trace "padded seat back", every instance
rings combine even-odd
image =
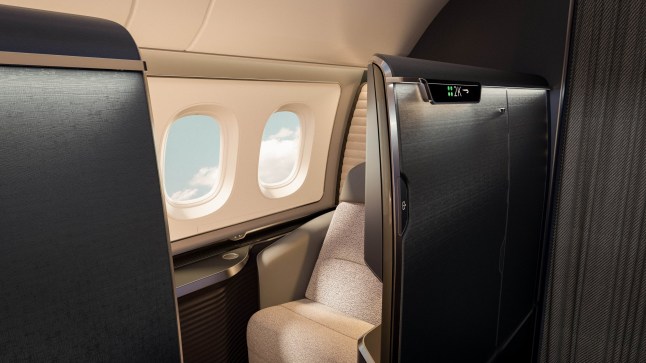
[[[20,59],[32,62],[54,59],[58,64],[0,65],[0,261],[3,274],[0,283],[0,362],[180,362],[181,358],[171,262],[142,64],[138,59],[109,59],[105,57],[127,54],[138,58],[137,48],[124,27],[108,21],[0,6],[0,64],[5,64]],[[50,50],[63,54],[56,57],[46,57],[42,54],[5,53],[24,40],[20,52]],[[101,54],[91,52],[106,38],[115,42]],[[123,71],[134,65],[141,69]],[[101,69],[105,65],[114,65],[113,69]],[[79,64],[93,69],[78,69]],[[62,44],[51,39],[65,39]]]
[[[381,308],[382,284],[366,265],[364,259],[364,202],[365,164],[360,164],[349,172],[347,182],[340,197],[341,202],[335,211],[306,292],[306,298],[321,303],[338,311],[375,325],[379,325],[381,321]]]

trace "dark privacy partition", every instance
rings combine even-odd
[[[536,77],[442,63],[379,55],[369,70],[369,96],[367,174],[367,201],[382,200],[381,205],[371,205],[366,217],[366,259],[377,272],[382,264],[385,294],[383,331],[392,340],[382,342],[382,357],[389,356],[395,361],[489,361],[511,346],[520,345],[519,358],[531,359],[531,333],[521,341],[519,331],[531,331],[534,321],[548,161],[547,91],[545,81]],[[379,182],[392,195],[380,195],[375,185]],[[383,251],[376,245],[384,239]]]
[[[124,29],[114,23],[46,12],[35,12],[0,6],[0,147],[0,266],[3,275],[0,281],[0,361],[121,362],[178,362],[181,358],[168,243],[143,72],[143,63],[130,57],[138,49]],[[91,47],[104,41],[102,28],[109,39],[122,40],[112,45],[113,53],[102,53]],[[66,49],[52,50],[51,36],[65,41],[56,44]],[[24,34],[26,43],[20,48],[15,48]],[[60,54],[88,57],[81,60]],[[59,55],[42,54],[43,49]]]

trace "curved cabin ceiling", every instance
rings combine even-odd
[[[141,48],[145,48],[284,60],[358,66],[365,66],[375,52],[396,55],[407,55],[428,26],[448,0],[328,0],[320,1],[284,0],[247,2],[236,0],[193,0],[189,1],[169,0],[70,0],[62,1],[40,0],[0,0],[3,4],[92,16],[112,20],[127,27]]]

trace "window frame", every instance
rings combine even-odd
[[[215,212],[224,206],[231,196],[235,179],[237,158],[236,148],[238,141],[238,125],[236,115],[228,108],[215,104],[204,103],[187,107],[175,113],[166,123],[161,145],[160,176],[167,217],[178,220],[195,220],[206,216]],[[184,117],[194,115],[209,116],[220,126],[220,156],[219,164],[220,172],[218,185],[205,195],[195,200],[191,200],[186,202],[174,201],[167,195],[165,183],[166,149],[170,129],[175,122]]]

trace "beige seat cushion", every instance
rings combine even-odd
[[[364,222],[365,206],[361,203],[355,203],[341,202],[334,213],[308,286],[305,297],[309,299],[323,304],[340,312],[378,326],[381,322],[382,298],[382,284],[367,266],[364,260]],[[352,184],[348,182],[346,189]]]
[[[250,363],[273,362],[348,362],[356,363],[357,359],[357,346],[359,338],[372,329],[373,325],[337,311],[322,304],[307,299],[303,299],[264,309],[253,315],[248,324],[247,335]]]

